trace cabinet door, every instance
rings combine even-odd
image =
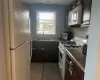
[[[72,68],[79,80],[83,80],[84,78],[84,73],[76,63],[74,63],[74,61],[68,56],[67,55],[67,60],[69,64],[69,66],[70,64]]]
[[[69,27],[71,25],[73,25],[73,11],[70,11],[69,14],[68,19],[68,23]]]
[[[57,62],[58,60],[58,42],[53,42],[47,41],[49,42],[45,42],[44,47],[44,56],[45,62]]]
[[[35,41],[37,42],[33,42],[33,48],[32,53],[32,57],[31,61],[34,62],[57,62],[58,60],[58,42],[48,41]]]
[[[31,62],[34,62],[35,61],[36,49],[35,45],[35,41],[32,41],[32,55]]]
[[[43,62],[44,58],[43,55],[44,57],[43,52],[43,42],[39,41],[33,41],[32,52],[32,57],[31,62]]]
[[[65,80],[79,80],[73,70],[71,66],[69,66],[69,65],[66,61],[66,69],[65,76]]]
[[[83,24],[89,24],[91,13],[91,8],[92,0],[84,0],[83,5],[84,5],[83,8]]]
[[[77,5],[81,4],[82,0],[77,0]]]
[[[43,48],[44,42],[42,41],[37,41],[36,44],[36,53],[37,59],[36,57],[37,62],[44,62],[44,53]]]
[[[66,62],[65,73],[65,80],[69,80],[69,73],[70,75],[69,70],[69,63],[68,65],[67,60]]]

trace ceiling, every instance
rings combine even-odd
[[[55,4],[62,5],[66,5],[70,4],[73,0],[20,0],[23,2],[31,4],[41,3],[44,4]]]

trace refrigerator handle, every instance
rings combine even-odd
[[[32,39],[30,42],[30,60],[32,57]]]

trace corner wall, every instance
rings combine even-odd
[[[89,35],[88,45],[87,58],[86,63],[85,76],[84,80],[100,80],[100,73],[99,75],[100,71],[100,65],[99,66],[98,61],[100,64],[100,61],[99,61],[100,59],[98,59],[100,57],[99,53],[100,55],[99,49],[100,51],[100,47],[98,47],[100,42],[100,0],[92,0],[92,6],[91,17],[91,21]]]

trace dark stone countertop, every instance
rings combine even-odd
[[[83,53],[82,55],[81,48],[73,49],[75,48],[66,48],[67,53],[69,56],[70,57],[71,57],[76,64],[80,67],[83,72],[85,72],[85,69],[86,57]]]

